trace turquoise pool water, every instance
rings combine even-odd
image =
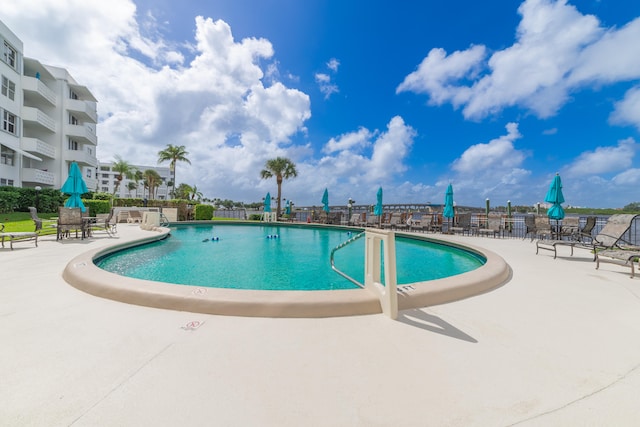
[[[270,225],[217,224],[204,226],[197,225],[172,228],[170,237],[161,241],[120,251],[96,260],[96,265],[105,270],[129,277],[185,285],[223,288],[277,290],[321,290],[352,289],[357,287],[333,271],[330,265],[330,253],[333,248],[355,235],[355,231],[296,226]],[[443,278],[473,270],[484,264],[485,260],[477,254],[445,245],[397,236],[396,243],[398,285]],[[364,237],[335,252],[335,266],[361,283],[364,279]]]

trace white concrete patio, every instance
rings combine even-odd
[[[0,249],[0,343],[0,424],[6,426],[498,426],[637,425],[640,414],[637,395],[640,385],[640,278],[629,279],[629,269],[604,263],[598,271],[589,252],[577,249],[573,258],[562,247],[557,261],[547,254],[535,255],[535,245],[526,240],[441,236],[494,250],[510,264],[514,273],[507,284],[487,294],[449,304],[402,312],[398,322],[381,315],[315,319],[246,318],[197,314],[134,306],[91,296],[68,285],[60,276],[67,261],[87,250],[146,234],[136,225],[119,224],[116,240],[97,233],[93,239],[55,241],[55,236],[42,237],[37,248],[31,243],[15,244],[15,250]]]

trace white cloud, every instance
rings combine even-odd
[[[338,151],[349,150],[347,149],[366,147],[372,144],[370,140],[374,135],[367,129],[362,127],[357,131],[344,134],[336,138],[331,138],[329,142],[323,147],[323,152],[328,153],[332,153]]]
[[[514,141],[522,137],[518,129],[518,123],[508,123],[506,126],[507,134],[494,139],[486,143],[475,144],[466,149],[451,165],[452,174],[442,179],[436,186],[440,194],[436,194],[437,198],[443,197],[445,189],[449,182],[453,182],[455,199],[461,206],[479,206],[483,204],[484,199],[488,198],[500,204],[505,205],[507,200],[518,201],[531,192],[530,179],[531,172],[522,166],[528,154],[515,148]]]
[[[614,124],[626,125],[627,124],[635,126],[636,128],[640,130],[640,86],[635,86],[626,92],[623,99],[615,104],[615,108],[610,117],[610,122]]]
[[[328,68],[334,72],[334,73],[337,72],[340,65],[340,62],[335,58],[331,58],[327,63],[327,68]]]
[[[511,106],[517,106],[531,111],[543,118],[554,115],[567,100],[571,91],[578,90],[588,83],[605,84],[640,78],[640,17],[620,29],[603,29],[595,16],[582,14],[565,0],[525,0],[518,10],[522,17],[514,44],[495,52],[485,62],[486,47],[476,46],[448,55],[441,49],[432,49],[416,71],[408,75],[398,87],[397,92],[408,91],[427,94],[431,103],[438,105],[448,102],[455,107],[462,106],[465,118],[477,120]]]
[[[604,174],[623,170],[631,166],[635,153],[638,148],[638,144],[631,138],[619,141],[618,146],[599,147],[592,151],[587,151],[580,154],[566,169],[566,175],[572,177],[577,177]]]
[[[617,185],[623,185],[628,186],[626,185],[637,187],[640,183],[640,169],[636,168],[632,168],[622,172],[617,175],[613,177],[612,181]]]
[[[509,123],[506,127],[508,133],[487,143],[473,145],[466,150],[458,159],[453,162],[452,169],[462,174],[472,174],[476,173],[478,169],[489,170],[499,170],[504,171],[521,165],[525,157],[523,153],[514,148],[513,142],[522,136],[519,132],[517,123]]]

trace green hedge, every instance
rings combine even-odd
[[[194,214],[195,220],[210,220],[213,218],[213,214],[214,210],[213,206],[209,205],[201,204],[199,204],[194,207]]]

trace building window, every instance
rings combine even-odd
[[[5,131],[10,133],[14,135],[17,135],[17,126],[16,128],[17,119],[16,115],[13,114],[5,110],[3,112],[3,118],[2,129]]]
[[[10,66],[15,69],[16,69],[17,51],[10,45],[5,41],[4,43],[3,56],[3,60]]]
[[[87,169],[86,172],[86,177],[88,178],[92,178],[92,173],[91,169]]]
[[[70,90],[70,99],[77,100],[78,100],[78,96],[71,88]]]
[[[9,147],[2,146],[0,150],[0,164],[11,166],[15,165],[14,164],[15,151],[8,148]]]
[[[102,190],[104,192],[109,192],[109,188],[108,187],[104,187],[103,185]]]
[[[0,178],[0,186],[6,186],[7,184],[7,179],[3,178]]]
[[[73,140],[69,139],[68,144],[68,149],[73,151],[77,151],[78,149],[78,142]]]
[[[14,100],[15,96],[15,83],[10,80],[6,77],[2,75],[2,86],[1,91],[2,95],[7,96],[9,99]]]
[[[79,123],[78,119],[75,116],[71,115],[70,116],[70,124],[73,125],[78,125]]]
[[[108,166],[101,166],[100,169],[102,171],[109,171],[110,169],[110,167]]]
[[[107,180],[102,180],[101,184],[106,185],[110,184],[109,183],[109,181]]]

